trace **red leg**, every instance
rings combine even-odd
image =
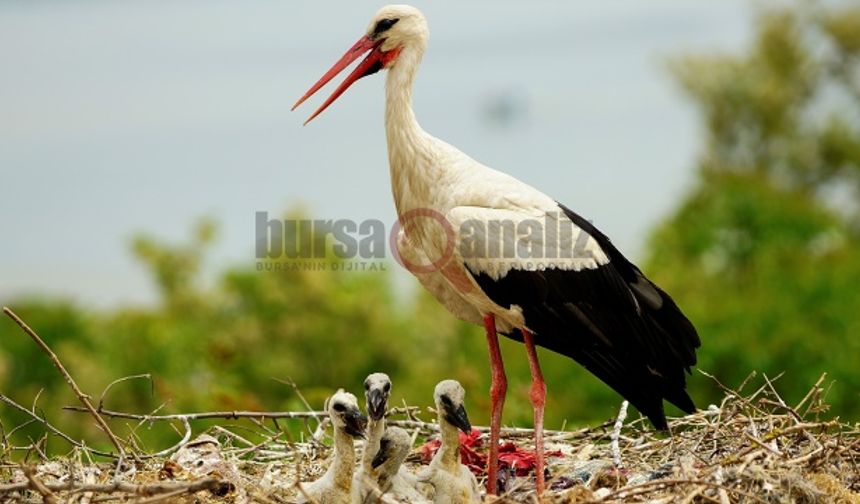
[[[484,316],[484,322],[488,345],[492,376],[490,392],[491,396],[491,404],[490,447],[487,473],[488,477],[487,488],[489,494],[496,494],[499,453],[499,442],[502,412],[507,390],[507,382],[495,324],[495,317],[491,314]]]
[[[530,391],[530,397],[534,411],[535,448],[536,454],[536,485],[538,495],[542,494],[544,487],[544,457],[543,434],[543,423],[546,389],[546,385],[542,375],[535,347],[533,334],[528,329],[521,329],[528,356],[532,379],[532,383]]]

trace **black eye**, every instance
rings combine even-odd
[[[384,386],[384,392],[389,392],[391,388],[391,384],[390,383],[386,383]]]
[[[375,37],[383,33],[388,30],[398,22],[400,18],[393,18],[389,19],[384,19],[379,21],[374,28],[373,35]]]
[[[440,397],[442,403],[447,406],[453,406],[451,399],[446,395],[442,395],[441,398]]]
[[[369,390],[370,387],[370,383],[366,381],[364,384],[364,386],[365,390]]]
[[[333,405],[333,409],[338,412],[343,412],[347,409],[346,408],[343,404],[339,403],[337,403]]]

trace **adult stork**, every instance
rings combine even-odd
[[[429,38],[425,16],[409,5],[384,6],[371,21],[365,34],[295,103],[294,109],[359,57],[369,53],[304,124],[316,117],[358,79],[387,69],[385,121],[393,196],[402,227],[396,244],[403,261],[433,295],[458,318],[485,326],[492,372],[491,398],[492,404],[488,491],[495,494],[500,422],[507,385],[497,333],[525,343],[532,379],[530,397],[534,410],[535,443],[537,455],[536,482],[538,493],[544,488],[543,417],[546,389],[534,347],[540,346],[573,358],[637,407],[659,430],[668,428],[663,407],[664,398],[687,413],[696,409],[686,390],[686,374],[696,362],[695,349],[701,344],[695,329],[669,295],[653,283],[615,248],[608,238],[584,218],[531,186],[483,165],[448,144],[426,133],[417,123],[412,107],[412,86]],[[534,233],[534,222],[543,228]]]

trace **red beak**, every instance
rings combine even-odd
[[[320,114],[356,81],[363,77],[375,73],[389,65],[399,52],[399,48],[385,52],[380,49],[383,39],[374,40],[367,36],[363,36],[294,104],[291,110],[295,109],[363,54],[370,51],[366,58],[355,68],[317,110],[305,121],[305,125]]]

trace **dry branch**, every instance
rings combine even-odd
[[[221,480],[216,478],[206,478],[182,483],[170,482],[147,484],[135,484],[122,481],[115,481],[111,483],[99,484],[90,484],[76,483],[72,481],[60,483],[40,483],[44,490],[51,493],[58,492],[84,493],[89,492],[104,494],[121,493],[143,496],[154,496],[176,492],[185,493],[193,493],[203,490],[217,490],[225,483]],[[14,492],[20,492],[30,489],[38,491],[33,485],[31,481],[20,483],[0,485],[0,496]],[[33,468],[28,466],[23,468],[25,475],[29,472],[33,473]]]
[[[180,414],[158,415],[127,413],[103,409],[98,412],[107,417],[148,421],[173,421],[215,419],[233,420],[242,418],[249,419],[301,419],[325,417],[329,413],[322,411],[288,412],[265,412],[243,411],[217,411]],[[65,406],[64,410],[86,413],[87,409],[75,406]]]
[[[128,376],[114,380],[106,386],[99,398],[97,410],[101,411],[103,409],[104,401],[108,392],[113,386],[123,382],[132,380],[137,379],[148,379],[152,384],[152,376],[148,373],[140,374]]]
[[[623,464],[621,456],[621,452],[619,446],[619,441],[621,434],[622,427],[627,416],[627,411],[629,402],[625,400],[621,404],[617,418],[615,422],[611,436],[611,445],[613,461],[614,465],[619,469],[623,468]]]
[[[695,485],[714,488],[739,495],[759,503],[766,503],[767,501],[749,493],[735,488],[728,487],[719,483],[701,480],[687,479],[663,479],[646,482],[638,485],[626,487],[611,493],[596,502],[608,502],[621,499],[627,499],[651,491],[654,487],[669,488],[676,486]]]
[[[3,307],[3,312],[17,324],[49,357],[54,365],[60,372],[69,386],[70,386],[79,399],[94,418],[99,426],[106,434],[109,438],[111,442],[117,449],[120,457],[124,456],[125,452],[119,440],[113,433],[105,421],[99,414],[93,406],[88,396],[82,392],[73,378],[53,351],[38,335],[34,330],[33,330],[8,307]]]
[[[0,401],[30,416],[32,420],[43,424],[49,431],[63,439],[74,446],[81,449],[88,450],[97,455],[106,457],[115,458],[114,454],[90,448],[75,440],[51,424],[45,419],[41,417],[34,412],[26,408],[4,395],[0,393]],[[6,439],[15,431],[13,430],[6,434]]]
[[[47,504],[59,504],[57,499],[53,492],[49,489],[35,476],[35,472],[32,467],[28,466],[23,469],[24,474],[28,481],[28,487],[37,492],[41,495],[44,503]]]
[[[110,418],[130,419],[144,421],[189,421],[211,419],[223,419],[227,420],[242,419],[254,419],[258,420],[271,419],[295,419],[324,418],[328,416],[328,412],[322,411],[268,412],[256,411],[218,411],[160,415],[140,414],[101,409],[99,413]],[[614,422],[608,421],[598,426],[585,428],[574,431],[545,430],[545,435],[563,438],[576,438],[598,430],[604,430]],[[417,428],[432,432],[437,432],[439,428],[437,423],[412,420],[392,420],[388,422],[392,425],[408,429]],[[527,428],[502,428],[501,432],[509,436],[533,436],[535,430]],[[74,406],[65,406],[63,410],[78,412],[87,412],[85,408]],[[489,426],[473,426],[482,433],[489,432]],[[396,413],[406,412],[396,408]]]

